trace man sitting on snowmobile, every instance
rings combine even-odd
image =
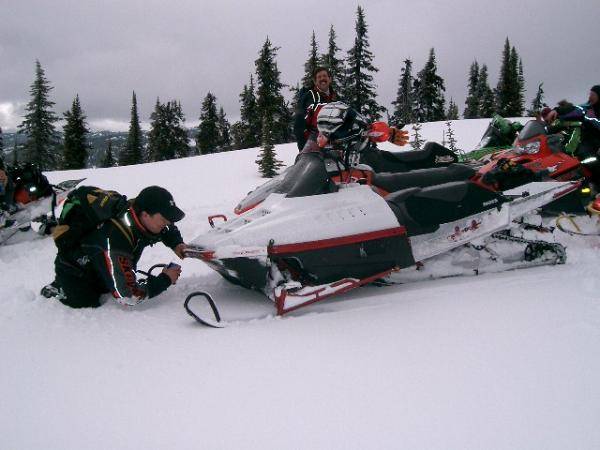
[[[320,134],[317,139],[318,147],[331,147],[336,148],[340,146],[348,148],[356,155],[360,155],[358,162],[368,165],[376,172],[403,172],[413,169],[436,166],[438,158],[448,157],[448,163],[457,161],[454,153],[438,144],[433,142],[427,143],[422,155],[415,152],[410,155],[426,156],[423,160],[418,159],[412,160],[402,158],[391,152],[377,149],[376,143],[388,141],[400,146],[406,145],[408,141],[408,132],[394,127],[390,127],[384,122],[370,122],[355,110],[342,102],[335,102],[322,107],[318,116],[317,123]],[[403,155],[409,155],[409,151]],[[317,147],[314,143],[312,147]]]
[[[184,213],[176,206],[172,196],[166,189],[158,186],[151,186],[142,190],[136,198],[127,202],[124,197],[114,192],[85,187],[79,189],[96,189],[86,194],[83,199],[90,201],[90,208],[103,208],[105,204],[112,203],[116,205],[122,200],[123,205],[119,206],[120,214],[105,221],[89,233],[85,233],[71,246],[59,247],[61,233],[68,233],[68,227],[61,230],[61,224],[55,231],[55,240],[59,249],[55,262],[56,281],[42,289],[42,294],[48,298],[55,297],[65,305],[75,308],[101,306],[100,295],[111,292],[118,303],[132,306],[161,293],[177,282],[182,270],[178,265],[166,266],[158,276],[149,275],[145,281],[137,281],[135,272],[137,263],[145,247],[161,241],[173,250],[179,258],[183,258],[186,246],[178,229],[174,224],[184,218]],[[72,228],[78,223],[71,223]],[[65,207],[69,206],[67,200]]]
[[[318,133],[317,126],[317,119],[318,113],[322,106],[337,100],[337,95],[332,87],[332,80],[331,75],[328,69],[324,67],[317,67],[313,73],[313,87],[310,89],[302,88],[298,94],[298,99],[294,119],[294,131],[297,141],[298,149],[302,150],[308,141],[315,141]]]
[[[582,122],[581,141],[575,155],[581,160],[591,156],[600,156],[600,85],[595,85],[590,89],[588,102],[581,105],[574,105],[565,101],[558,103],[560,105],[549,111],[543,111],[542,116],[546,122],[551,123],[557,119],[568,121],[578,121]]]

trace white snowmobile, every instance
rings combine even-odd
[[[505,268],[562,263],[567,257],[561,244],[527,240],[507,233],[520,217],[577,189],[578,182],[536,182],[502,193],[491,191],[468,180],[442,182],[436,185],[421,183],[422,187],[404,188],[383,197],[369,182],[369,177],[332,177],[326,168],[324,152],[300,153],[296,162],[275,185],[264,201],[228,222],[223,215],[209,217],[212,229],[192,241],[187,255],[202,260],[228,280],[248,288],[259,290],[276,303],[277,314],[282,314],[366,284],[384,279],[394,272],[428,263],[458,248],[467,249],[470,253],[485,254],[486,258],[471,258],[469,270],[476,272],[490,261]],[[343,127],[345,111],[332,105],[323,107],[319,115],[319,129],[331,142],[349,137]],[[513,251],[507,260],[498,248],[507,242]],[[337,161],[341,166],[350,159],[345,153]],[[411,174],[395,174],[399,185],[403,185],[401,178]],[[514,246],[519,246],[519,256],[515,259]],[[217,217],[225,219],[222,223],[214,224]],[[422,174],[427,179],[427,169]]]

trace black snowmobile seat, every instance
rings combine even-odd
[[[427,187],[455,181],[464,181],[475,175],[476,170],[469,166],[458,164],[452,164],[446,167],[422,169],[415,170],[405,173],[375,173],[373,180],[373,184],[389,192],[393,192],[413,187]]]
[[[418,189],[408,189],[388,195],[386,200],[394,212],[400,224],[406,227],[409,235],[423,234],[435,231],[440,224],[452,222],[491,208],[498,207],[504,201],[501,195],[492,191],[488,190],[468,181],[459,181]]]

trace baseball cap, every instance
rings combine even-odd
[[[173,197],[169,191],[159,186],[150,186],[143,189],[134,200],[135,204],[140,211],[144,211],[150,214],[159,213],[168,220],[173,223],[177,222],[184,218],[185,214],[182,210],[177,207],[173,198]]]

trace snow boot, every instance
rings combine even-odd
[[[50,299],[54,298],[60,301],[60,300],[65,298],[65,295],[62,289],[58,284],[56,280],[51,283],[45,286],[41,289],[40,294],[44,297]]]

